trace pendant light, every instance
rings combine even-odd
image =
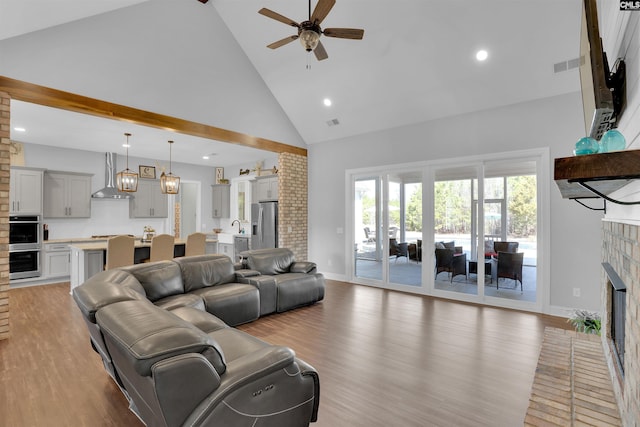
[[[126,169],[116,174],[117,189],[121,192],[136,192],[138,183],[138,174],[132,171],[128,167],[128,159],[129,137],[132,135],[129,133],[125,133],[126,139]]]
[[[178,194],[179,190],[180,181],[180,177],[173,175],[171,171],[171,148],[174,141],[168,141],[170,149],[169,174],[162,173],[160,178],[161,192],[164,194]]]

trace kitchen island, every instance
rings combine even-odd
[[[91,242],[73,243],[70,244],[71,253],[70,266],[70,289],[71,291],[92,276],[103,270],[106,262],[107,244],[107,240],[100,240]],[[140,263],[145,259],[150,258],[150,242],[142,242],[140,238],[136,238],[135,242],[134,257],[134,264]],[[185,249],[186,239],[176,239],[174,245],[174,257],[180,257],[185,255]],[[217,240],[207,239],[206,249],[206,253],[217,253]]]

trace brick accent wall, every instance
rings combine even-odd
[[[613,382],[614,389],[620,410],[624,426],[637,426],[640,419],[640,244],[639,240],[640,234],[639,226],[609,221],[603,221],[602,229],[603,233],[602,259],[611,265],[626,285],[625,353],[624,368],[624,377],[620,376],[617,370],[610,344],[610,322],[609,315],[611,308],[611,288],[608,284],[606,273],[602,272],[602,305],[606,308],[603,314],[602,335],[603,347]]]
[[[0,340],[8,339],[10,335],[9,312],[9,254],[8,250],[9,242],[9,201],[10,179],[10,99],[8,93],[0,92]]]
[[[278,233],[279,239],[278,246],[288,248],[292,250],[297,261],[307,260],[308,252],[307,238],[308,232],[308,184],[307,161],[306,157],[288,153],[281,153],[279,157],[278,166],[279,171],[278,176],[279,193],[278,206]]]

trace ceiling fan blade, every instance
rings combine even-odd
[[[315,54],[317,60],[320,61],[328,58],[327,52],[321,42],[318,42],[318,44],[314,50],[314,54]]]
[[[364,29],[340,28],[328,28],[323,30],[323,35],[330,37],[352,39],[356,39],[358,40],[363,38],[364,33]]]
[[[268,48],[275,49],[282,46],[287,44],[297,39],[298,39],[298,35],[292,35],[275,42],[271,43],[272,44],[267,45]]]
[[[315,24],[318,25],[323,21],[330,11],[335,4],[337,0],[319,0],[310,18],[310,21]]]
[[[263,8],[258,11],[258,13],[263,15],[291,26],[294,27],[299,27],[299,24],[297,22],[290,19],[271,10],[266,8]]]

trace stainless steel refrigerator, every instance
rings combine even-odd
[[[260,202],[251,205],[251,249],[274,248],[278,247],[278,235],[277,231],[278,225],[278,202]]]

